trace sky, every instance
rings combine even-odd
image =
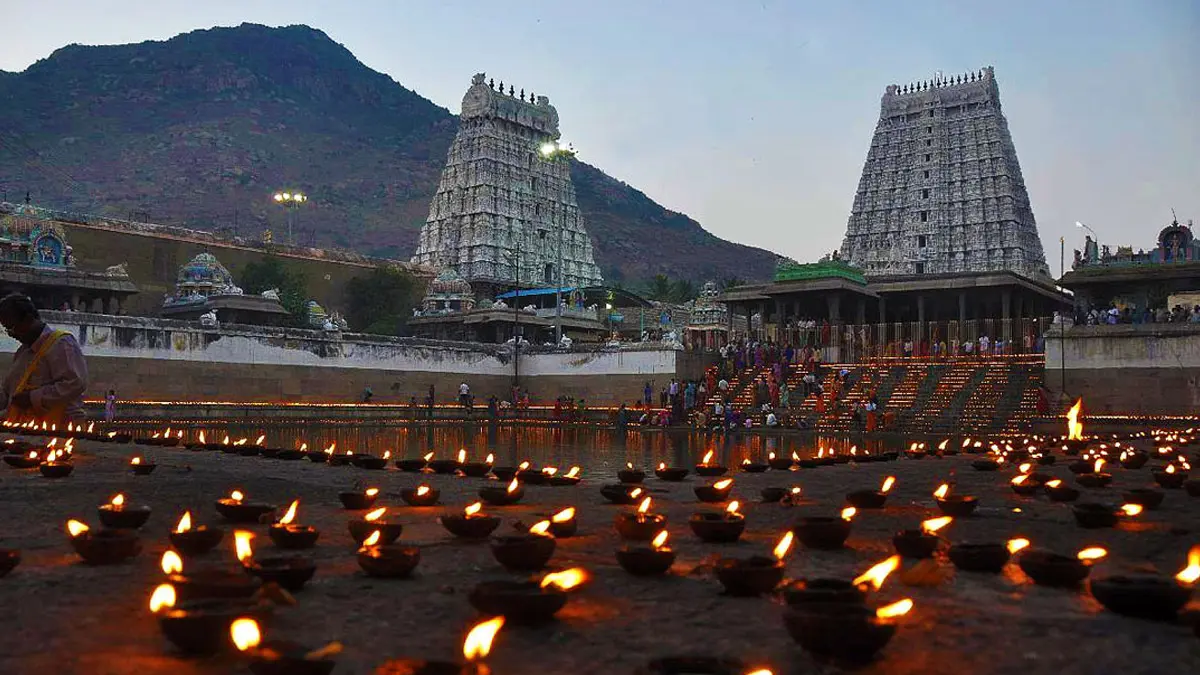
[[[475,72],[548,96],[560,113],[562,132],[584,159],[671,209],[686,213],[721,238],[762,247],[805,262],[839,247],[886,86],[995,66],[1001,97],[1052,272],[1059,272],[1059,237],[1066,237],[1068,265],[1072,248],[1083,248],[1079,220],[1098,232],[1100,241],[1149,248],[1175,208],[1181,222],[1200,218],[1200,3],[1195,0],[944,0],[520,0],[350,0],[344,1],[176,0],[4,0],[5,15],[20,21],[0,42],[0,70],[20,71],[67,43],[112,44],[164,39],[189,30],[250,22],[276,26],[302,23],[322,30],[373,68],[455,113]]]

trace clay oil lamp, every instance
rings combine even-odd
[[[994,458],[984,458],[973,460],[970,465],[977,471],[997,471],[1003,464],[1003,458],[998,456]]]
[[[358,456],[353,451],[348,449],[342,454],[334,453],[329,455],[328,462],[329,466],[351,466]]]
[[[1140,505],[1148,510],[1154,510],[1160,507],[1166,494],[1160,490],[1149,488],[1134,488],[1128,490],[1123,493],[1123,499],[1125,503]]]
[[[937,447],[937,454],[940,456],[955,456],[959,454],[959,449],[954,447],[950,446],[950,439],[948,438],[940,442]]]
[[[785,559],[792,546],[794,534],[790,531],[785,533],[773,550],[773,557],[758,555],[745,558],[721,558],[715,563],[714,570],[717,578],[729,595],[740,596],[758,596],[772,591],[782,581],[785,570]]]
[[[816,658],[845,664],[850,667],[859,667],[871,662],[895,635],[898,619],[912,610],[912,599],[904,599],[874,610],[866,606],[841,603],[816,604],[790,609],[784,615],[785,626],[794,641]]]
[[[556,467],[544,467],[537,470],[519,470],[516,477],[523,482],[532,485],[543,486],[548,484],[550,477],[556,474],[558,470]]]
[[[263,643],[258,623],[254,618],[242,617],[230,623],[230,639],[238,651],[249,658],[249,671],[255,675],[328,675],[335,667],[334,657],[342,651],[342,645],[334,641],[321,648],[312,650],[293,642],[284,640],[269,640]]]
[[[479,495],[482,500],[488,504],[494,506],[506,506],[518,503],[524,495],[524,489],[517,478],[515,476],[505,487],[495,486],[485,486],[479,490]]]
[[[839,517],[825,516],[809,516],[801,517],[793,526],[792,530],[806,548],[810,548],[818,550],[836,550],[842,548],[850,533],[852,520],[858,510],[854,507],[845,507]]]
[[[1107,551],[1099,547],[1091,547],[1081,550],[1074,558],[1041,550],[1030,550],[1023,553],[1018,557],[1018,564],[1022,571],[1036,584],[1045,586],[1071,588],[1076,587],[1088,577],[1093,563],[1107,555]]]
[[[140,456],[135,456],[130,461],[130,467],[134,475],[148,475],[154,471],[157,465],[154,462],[146,461]]]
[[[151,514],[150,506],[132,506],[125,504],[125,498],[123,494],[117,494],[106,504],[99,506],[97,510],[99,519],[104,527],[115,529],[138,529],[144,525]]]
[[[434,453],[430,452],[419,458],[408,458],[396,460],[395,464],[401,471],[413,473],[419,473],[426,469],[428,462],[433,458]]]
[[[627,462],[626,467],[618,471],[618,480],[623,484],[641,484],[644,480],[645,476],[645,472],[639,469],[635,469],[632,463]]]
[[[920,529],[905,529],[893,536],[893,544],[897,552],[905,558],[923,559],[932,558],[941,541],[936,533],[954,520],[950,515],[922,521]]]
[[[895,484],[895,476],[887,476],[883,482],[879,490],[859,490],[847,493],[846,498],[847,503],[858,509],[864,509],[871,510],[884,508],[888,493]]]
[[[709,485],[702,485],[694,486],[694,492],[698,500],[705,503],[715,503],[724,502],[727,498],[733,487],[733,479],[726,478]]]
[[[667,467],[665,462],[661,462],[655,470],[655,475],[661,480],[669,482],[678,482],[683,480],[687,476],[689,469],[682,467]]]
[[[529,625],[543,623],[552,619],[556,613],[564,607],[568,599],[568,592],[586,582],[589,576],[583,568],[572,568],[563,571],[546,574],[541,581],[485,581],[477,585],[469,594],[468,600],[475,609],[487,616],[501,616],[514,624]]]
[[[180,651],[189,655],[210,655],[231,647],[230,627],[237,619],[255,616],[265,619],[270,606],[247,599],[211,599],[177,602],[176,590],[169,582],[158,586],[150,597],[149,608],[157,617],[164,636]]]
[[[771,486],[763,488],[760,492],[760,496],[763,503],[778,503],[789,496],[789,489],[780,487]],[[798,499],[800,492],[800,487],[793,487],[791,490]]]
[[[1149,457],[1146,453],[1130,448],[1122,451],[1119,457],[1119,461],[1123,468],[1131,470],[1141,469],[1147,462]]]
[[[1078,399],[1066,415],[1068,430],[1067,438],[1063,442],[1064,450],[1070,455],[1076,455],[1088,448],[1088,441],[1083,438],[1083,422],[1079,419],[1082,411],[1082,399]]]
[[[1119,511],[1113,507],[1108,505],[1095,503],[1078,503],[1071,508],[1076,521],[1079,526],[1088,529],[1107,528],[1116,527]],[[1136,509],[1140,510],[1140,506],[1133,505]]]
[[[834,578],[800,579],[793,582],[784,589],[784,600],[790,607],[800,607],[813,604],[842,603],[857,605],[864,605],[869,589],[879,590],[888,576],[901,566],[901,556],[894,555],[877,564],[851,581]]]
[[[274,582],[284,589],[293,592],[301,590],[314,575],[316,568],[315,563],[310,559],[298,556],[278,556],[255,559],[250,542],[256,536],[249,531],[237,530],[234,534],[237,556],[245,571],[265,583]]]
[[[428,468],[437,474],[447,475],[451,475],[457,472],[465,461],[466,457],[465,449],[460,449],[456,459],[431,459],[428,463]]]
[[[964,543],[951,545],[947,552],[948,557],[957,569],[969,572],[991,573],[995,574],[1001,572],[1010,559],[1011,555],[1029,546],[1029,539],[1015,538],[1005,544],[991,543]]]
[[[259,456],[261,449],[259,446],[251,445],[246,437],[235,442],[234,445],[237,454],[241,456]]]
[[[793,451],[790,461],[802,469],[811,469],[833,463],[825,457],[825,448],[819,447],[816,457],[810,457],[802,459]]]
[[[379,544],[384,545],[393,543],[402,535],[403,525],[399,523],[390,523],[383,518],[388,508],[380,507],[365,514],[362,519],[350,520],[347,524],[349,533],[357,544],[361,545],[374,531],[381,531],[381,539]]]
[[[168,536],[172,547],[189,557],[202,555],[212,550],[222,541],[224,532],[219,528],[202,525],[193,527],[190,511],[185,511],[175,529]]]
[[[64,451],[59,450],[51,450],[46,456],[45,460],[37,466],[42,476],[48,478],[64,478],[70,475],[74,468],[71,462],[63,458]]]
[[[1175,464],[1168,464],[1164,469],[1152,471],[1152,474],[1155,481],[1159,486],[1169,489],[1181,489],[1187,478],[1187,473],[1177,469]]]
[[[578,527],[576,517],[576,509],[573,507],[567,507],[551,515],[549,520],[550,524],[549,528],[550,534],[559,539],[573,537],[577,532]]]
[[[3,457],[3,461],[11,467],[15,469],[31,469],[36,468],[41,464],[42,459],[36,450],[29,450],[27,454],[16,455],[14,454],[8,454]]]
[[[1122,615],[1152,620],[1174,621],[1193,596],[1193,586],[1200,577],[1200,546],[1194,546],[1189,552],[1187,565],[1173,579],[1152,575],[1123,576],[1119,575],[1090,580],[1089,589],[1093,597],[1109,610]]]
[[[645,492],[643,488],[635,484],[609,484],[601,487],[600,492],[610,503],[620,505],[630,505],[639,503],[639,497]]]
[[[614,524],[617,532],[623,540],[632,541],[649,541],[666,526],[667,519],[665,515],[649,512],[653,500],[649,497],[644,497],[635,511],[618,513],[615,519]]]
[[[666,573],[676,560],[676,553],[667,545],[668,531],[664,529],[651,540],[649,547],[628,545],[616,551],[616,557],[620,566],[629,573],[635,576],[658,576]]]
[[[105,529],[93,533],[87,525],[77,520],[67,521],[67,529],[72,547],[84,562],[89,565],[107,565],[120,563],[141,553],[142,545],[136,531],[121,529]]]
[[[375,530],[364,541],[362,546],[357,552],[357,561],[361,569],[369,576],[379,578],[408,578],[420,561],[420,547],[400,544],[381,545],[382,534],[381,530]]]
[[[26,441],[10,438],[3,441],[3,448],[7,454],[16,455],[26,454],[29,450],[33,450],[37,447]]]
[[[530,462],[526,461],[522,461],[518,467],[493,467],[492,473],[498,480],[507,482],[520,475],[529,475],[523,472],[529,472],[532,466]]]
[[[1019,495],[1028,496],[1035,494],[1038,490],[1042,488],[1042,484],[1032,478],[1031,474],[1023,473],[1014,477],[1010,482],[1010,486],[1013,492]]]
[[[485,539],[500,525],[500,518],[482,513],[482,502],[477,502],[466,507],[462,513],[445,514],[441,516],[440,521],[445,529],[457,537],[471,539]]]
[[[950,495],[950,485],[944,483],[934,492],[935,502],[943,514],[958,518],[970,516],[975,510],[978,504],[977,498],[970,496]]]
[[[323,450],[316,450],[316,449],[307,451],[306,455],[311,462],[315,463],[328,463],[330,459],[333,455],[336,449],[336,441]]]
[[[228,497],[217,500],[215,507],[217,512],[229,522],[245,524],[257,523],[274,513],[277,508],[273,505],[264,503],[246,502],[244,495],[240,490],[233,490]]]
[[[689,525],[695,535],[703,541],[709,543],[732,543],[737,541],[745,530],[745,516],[738,512],[739,502],[735,500],[730,502],[727,508],[720,512],[698,512],[693,514],[689,520]]]
[[[1050,500],[1054,502],[1072,502],[1078,499],[1080,494],[1079,490],[1065,485],[1061,479],[1054,479],[1046,482],[1043,486]]]
[[[381,470],[385,469],[391,458],[391,450],[386,450],[382,456],[378,456],[367,454],[358,454],[354,456],[352,462],[356,467],[368,470]]]
[[[493,556],[502,566],[511,571],[536,571],[544,568],[554,554],[556,547],[556,540],[549,533],[549,521],[542,521],[530,527],[525,533],[495,537],[491,539],[490,546]]]
[[[300,500],[294,500],[283,517],[276,523],[271,525],[268,532],[270,540],[280,548],[292,550],[296,550],[312,548],[316,543],[320,534],[316,528],[306,525],[298,524],[294,522]]]
[[[405,488],[401,490],[401,497],[408,505],[416,507],[431,506],[437,504],[440,497],[440,491],[426,484],[422,484],[414,488]]]
[[[339,499],[346,510],[363,510],[371,508],[377,499],[380,489],[372,487],[360,492],[356,491],[339,492]]]
[[[21,559],[20,551],[13,549],[0,548],[0,578],[4,577],[8,574],[20,563]]]
[[[231,442],[229,435],[225,435],[221,444],[221,451],[226,454],[240,454],[241,444],[235,441]]]
[[[1101,488],[1106,487],[1111,484],[1113,478],[1112,474],[1100,471],[1105,464],[1105,460],[1101,458],[1096,458],[1092,464],[1092,471],[1087,473],[1081,473],[1076,476],[1076,482],[1085,487],[1092,488]]]
[[[1045,466],[1054,465],[1056,462],[1056,455],[1042,451],[1030,452],[1030,458],[1040,466]]]
[[[237,570],[215,567],[208,567],[193,571],[184,572],[184,561],[174,550],[166,550],[161,559],[160,566],[175,594],[179,602],[209,599],[248,599],[261,589],[261,582],[257,579]]]
[[[741,471],[748,473],[764,473],[769,467],[766,463],[758,462],[753,462],[748,458],[744,458],[740,466]]]
[[[712,450],[707,450],[700,463],[694,466],[695,474],[706,477],[714,477],[721,476],[727,473],[728,469],[724,465],[716,464],[712,462],[715,452]]]
[[[376,675],[488,675],[492,672],[483,661],[487,656],[496,635],[505,622],[504,616],[498,616],[474,625],[464,640],[462,653],[466,659],[465,663],[411,659],[395,659],[386,662],[375,671]]]
[[[794,462],[791,457],[775,455],[777,454],[773,451],[768,453],[768,459],[767,463],[770,468],[774,470],[785,471],[791,470]]]
[[[552,486],[571,486],[576,485],[582,480],[580,475],[581,467],[577,466],[572,466],[566,473],[557,473],[551,474],[548,478],[548,484]]]
[[[494,455],[489,453],[483,462],[464,462],[461,466],[461,470],[465,476],[479,478],[485,477],[491,472],[494,462]]]
[[[927,456],[927,451],[924,443],[913,442],[905,452],[905,456],[910,459],[918,460],[923,459]]]

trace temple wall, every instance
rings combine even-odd
[[[1082,397],[1086,413],[1172,414],[1176,415],[1200,413],[1200,324],[1142,324],[1106,326],[1068,326],[1064,338],[1056,327],[1046,335],[1046,385],[1054,393],[1066,392],[1067,398]]]
[[[88,361],[91,381],[87,397],[100,398],[107,389],[115,389],[122,399],[170,401],[311,402],[343,402],[359,400],[365,387],[371,386],[375,402],[408,402],[412,396],[422,401],[432,383],[441,402],[453,400],[461,382],[468,382],[479,403],[494,395],[509,399],[515,370],[511,354],[501,346],[349,334],[333,336],[317,331],[227,325],[206,329],[193,322],[74,313],[43,312],[51,326],[69,331],[80,341]],[[678,353],[669,349],[594,353],[530,353],[521,355],[519,367],[520,384],[537,400],[548,400],[560,394],[569,394],[599,404],[638,399],[645,381],[653,379],[658,387],[676,375]],[[19,345],[6,335],[0,338],[0,353],[11,354]]]

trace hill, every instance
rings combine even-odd
[[[271,228],[281,235],[283,216],[267,197],[277,189],[294,185],[312,196],[295,221],[299,243],[347,248],[374,255],[406,259],[412,254],[458,122],[455,115],[368,67],[322,32],[305,26],[275,28],[246,24],[237,27],[194,31],[165,41],[113,46],[66,46],[19,73],[0,72],[0,170],[0,186],[14,202],[30,190],[36,203],[50,207],[255,236]],[[630,283],[661,274],[698,281],[722,277],[767,278],[773,269],[775,254],[719,239],[688,217],[665,209],[639,191],[580,161],[571,169],[581,207],[605,278]]]

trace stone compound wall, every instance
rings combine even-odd
[[[1046,339],[1046,362],[1045,375],[1047,386],[1054,393],[1066,392],[1068,398],[1083,397],[1085,413],[1192,415],[1200,411],[1200,326],[1189,324],[1144,324],[1105,326],[1071,326],[1066,329],[1065,339],[1057,326],[1048,332]]]
[[[225,325],[217,329],[202,328],[191,322],[74,313],[42,312],[48,324],[71,332],[82,344],[90,370],[89,398],[100,398],[110,388],[126,399],[169,401],[310,402],[343,402],[359,400],[365,387],[372,387],[375,402],[408,402],[413,395],[422,402],[431,384],[435,386],[439,402],[454,400],[460,383],[467,381],[479,402],[491,395],[509,399],[515,370],[511,352],[500,346],[348,334],[338,337],[315,331]],[[600,404],[639,398],[645,381],[665,382],[675,375],[677,352],[664,350],[593,353],[522,353],[519,365],[521,387],[529,389],[534,400],[548,400],[564,392]],[[0,353],[11,354],[19,345],[5,334],[0,340]]]

